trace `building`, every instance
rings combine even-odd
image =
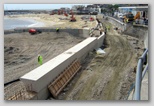
[[[131,12],[135,17],[138,11],[139,13],[140,11],[140,18],[144,17],[148,18],[148,6],[133,6],[129,7],[119,7],[119,12],[124,14],[127,13]]]

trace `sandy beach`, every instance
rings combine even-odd
[[[96,21],[88,21],[86,22],[80,18],[86,15],[74,15],[77,21],[75,22],[71,22],[69,21],[70,17],[70,16],[67,17],[63,15],[57,15],[41,14],[24,14],[22,15],[16,15],[6,16],[3,18],[11,18],[26,19],[32,19],[42,23],[44,23],[44,25],[43,26],[38,24],[31,26],[29,27],[52,27],[67,28],[80,28],[78,29],[85,27],[91,28],[95,26],[96,25]],[[91,15],[91,17],[95,18],[96,17]],[[89,15],[86,16],[89,17]]]

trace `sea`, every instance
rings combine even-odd
[[[17,18],[4,18],[4,23],[3,24],[4,30],[8,30],[18,28],[33,27],[41,27],[45,25],[44,23],[40,22],[37,21],[32,19],[29,19],[25,18],[27,19]]]

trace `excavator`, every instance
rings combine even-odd
[[[134,15],[132,13],[129,13],[125,14],[123,18],[124,18],[124,22],[126,22],[126,23],[134,20]]]
[[[71,13],[70,22],[75,22],[76,21],[76,17],[75,19],[74,15],[72,11],[70,11]]]
[[[67,18],[68,16],[68,15],[65,11],[64,14]]]
[[[138,23],[139,25],[140,13],[141,12],[137,12],[137,13],[134,17],[135,23]]]

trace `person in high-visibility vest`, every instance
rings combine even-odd
[[[56,32],[59,32],[59,28],[56,28]]]
[[[41,66],[43,63],[43,57],[40,55],[38,55],[38,62]]]
[[[126,21],[128,24],[129,21],[127,17]]]
[[[111,30],[110,29],[110,26],[108,24],[106,27],[107,31]]]

